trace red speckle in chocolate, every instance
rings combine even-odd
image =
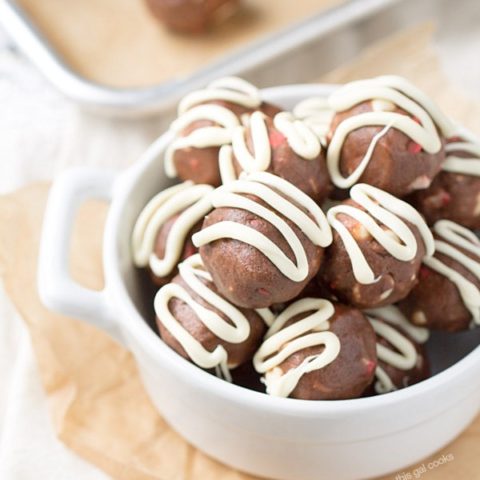
[[[279,146],[284,143],[285,143],[286,139],[279,131],[272,129],[271,129],[269,133],[269,140],[272,147],[275,148]]]
[[[429,277],[431,274],[431,270],[427,267],[423,265],[422,265],[420,269],[419,275],[421,279],[425,279]]]
[[[449,138],[447,142],[448,143],[454,143],[462,141],[462,138],[458,136],[454,136],[454,137]]]
[[[270,294],[270,293],[267,289],[263,288],[259,288],[258,290],[257,288],[257,291],[260,295],[265,296],[269,296]]]
[[[446,191],[442,191],[441,196],[441,200],[442,206],[446,206],[450,203],[451,199],[451,195]]]
[[[372,361],[373,360],[364,359],[363,361],[366,367],[366,368],[368,375],[371,375],[376,368],[376,362]]]
[[[422,151],[422,147],[418,143],[411,141],[408,146],[408,151],[413,154],[417,154],[421,152]]]
[[[182,258],[185,259],[195,254],[199,250],[191,243],[189,242],[185,245]]]
[[[412,119],[417,123],[421,125],[421,123],[418,117],[414,116],[412,116]]]

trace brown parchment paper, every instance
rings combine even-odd
[[[254,478],[230,469],[210,459],[189,445],[166,424],[151,404],[144,391],[131,355],[97,329],[81,322],[50,313],[41,305],[36,290],[36,268],[39,238],[48,185],[37,184],[0,199],[0,270],[7,292],[23,317],[29,330],[38,362],[42,383],[49,401],[51,416],[58,437],[76,453],[105,471],[116,480],[250,480]],[[479,131],[480,105],[467,100],[445,81],[431,51],[426,47],[431,31],[422,27],[414,31],[416,40],[415,47],[410,47],[411,31],[377,47],[353,64],[332,74],[328,79],[343,80],[379,73],[392,72],[406,74],[424,88],[430,82],[429,92],[471,127]],[[101,253],[101,239],[107,206],[98,202],[89,202],[79,211],[72,243],[71,267],[74,278],[86,286],[97,289],[102,288]],[[480,417],[454,442],[424,461],[427,470],[423,477],[431,480],[478,479],[480,470]],[[428,463],[443,456],[453,455],[452,460],[434,469],[428,469]],[[414,469],[422,468],[422,464],[404,469],[413,476]],[[399,59],[411,54],[403,66]],[[384,67],[379,66],[378,58],[385,59]],[[384,478],[394,479],[395,474]]]
[[[148,11],[143,0],[18,0],[45,36],[66,62],[77,72],[87,78],[103,84],[118,87],[146,86],[183,77],[206,65],[259,38],[281,30],[294,22],[300,21],[332,6],[339,4],[345,0],[243,0],[236,14],[206,34],[193,36],[176,34],[164,28]],[[108,47],[99,49],[99,45]]]

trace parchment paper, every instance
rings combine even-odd
[[[165,423],[150,402],[144,391],[131,355],[95,328],[75,320],[52,314],[40,304],[36,290],[36,268],[39,237],[48,184],[37,184],[0,199],[0,271],[7,291],[28,326],[37,358],[42,381],[49,402],[52,420],[59,438],[79,455],[98,466],[117,480],[245,480],[254,478],[232,470],[210,459],[190,446]],[[445,84],[431,51],[425,47],[430,29],[415,30],[416,45],[410,47],[411,31],[403,37],[397,37],[348,67],[331,75],[329,79],[344,80],[349,78],[387,72],[398,72],[416,79],[422,88],[431,81],[430,93],[445,106],[449,106],[471,126],[479,132],[480,106],[464,99],[461,94]],[[71,268],[74,278],[90,288],[101,289],[103,282],[101,267],[101,239],[107,205],[91,201],[80,210],[72,244]],[[421,464],[407,468],[402,473],[417,474],[430,480],[471,479],[479,478],[480,417],[458,439],[424,462],[425,474]],[[392,59],[399,51],[412,56],[407,63],[414,66],[407,71]],[[430,469],[427,465],[443,455],[453,459],[440,466]],[[385,58],[384,67],[378,66],[374,58]],[[395,475],[384,477],[392,479]]]

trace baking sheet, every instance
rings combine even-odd
[[[236,14],[204,35],[193,36],[176,34],[163,27],[150,13],[142,0],[17,0],[66,63],[79,74],[89,80],[113,87],[134,87],[149,86],[184,77],[258,38],[278,31],[292,24],[339,4],[343,0],[245,0]]]
[[[35,19],[21,9],[16,0],[0,0],[0,21],[17,44],[28,57],[56,87],[68,97],[82,106],[103,114],[121,116],[137,116],[161,112],[167,116],[172,115],[174,103],[183,95],[221,76],[234,74],[243,76],[259,86],[268,86],[292,83],[304,83],[354,57],[365,47],[393,32],[419,22],[426,18],[436,18],[445,11],[446,0],[425,0],[419,3],[415,0],[350,0],[336,4],[274,33],[265,34],[241,47],[236,47],[218,60],[207,63],[190,75],[185,75],[146,87],[115,88],[89,79],[69,66],[45,37],[35,23]],[[99,52],[109,52],[107,60],[117,59],[123,70],[140,77],[148,84],[152,83],[149,70],[139,69],[134,62],[143,57],[144,50],[133,48],[134,58],[124,57],[138,37],[134,32],[126,39],[121,22],[115,22],[115,27],[107,37],[101,39],[103,45],[95,45],[91,54],[80,58],[90,69],[103,68],[104,64],[95,56]],[[183,61],[173,50],[164,48],[153,50],[154,58],[146,61],[149,67],[165,57],[172,56],[175,63],[183,67]],[[81,22],[75,21],[71,29],[78,37],[76,41],[82,46],[91,43],[89,25],[81,27]],[[117,38],[124,39],[124,48],[112,53],[110,43],[115,44]],[[110,68],[115,81],[120,80],[120,72]],[[61,50],[68,42],[61,36],[58,41]],[[53,10],[48,20],[57,26]],[[104,34],[107,30],[102,26],[96,30]],[[303,3],[291,2],[296,8]],[[70,29],[63,33],[68,38]],[[276,7],[284,2],[275,2]],[[36,7],[44,3],[33,3]],[[96,16],[92,26],[98,22]],[[110,22],[110,17],[103,22]]]

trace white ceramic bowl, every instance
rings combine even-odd
[[[227,383],[203,371],[180,357],[163,343],[147,324],[142,315],[138,283],[130,252],[130,236],[136,216],[151,197],[169,184],[163,173],[161,153],[171,137],[168,133],[157,141],[134,166],[117,178],[113,173],[86,168],[69,171],[57,179],[49,198],[42,240],[39,270],[39,289],[43,303],[57,312],[83,319],[107,331],[130,350],[134,355],[146,389],[157,408],[170,425],[194,445],[213,457],[231,466],[256,475],[286,480],[357,479],[381,475],[413,464],[447,444],[468,425],[480,410],[480,329],[453,337],[447,343],[441,334],[434,342],[434,368],[442,371],[428,380],[403,390],[377,397],[339,401],[306,401],[271,397]],[[106,286],[102,292],[90,291],[73,282],[68,273],[68,246],[75,210],[83,200],[94,197],[111,199],[111,205],[105,230],[103,256]],[[263,97],[288,109],[303,98],[315,95],[326,95],[332,87],[298,85],[263,90]]]

